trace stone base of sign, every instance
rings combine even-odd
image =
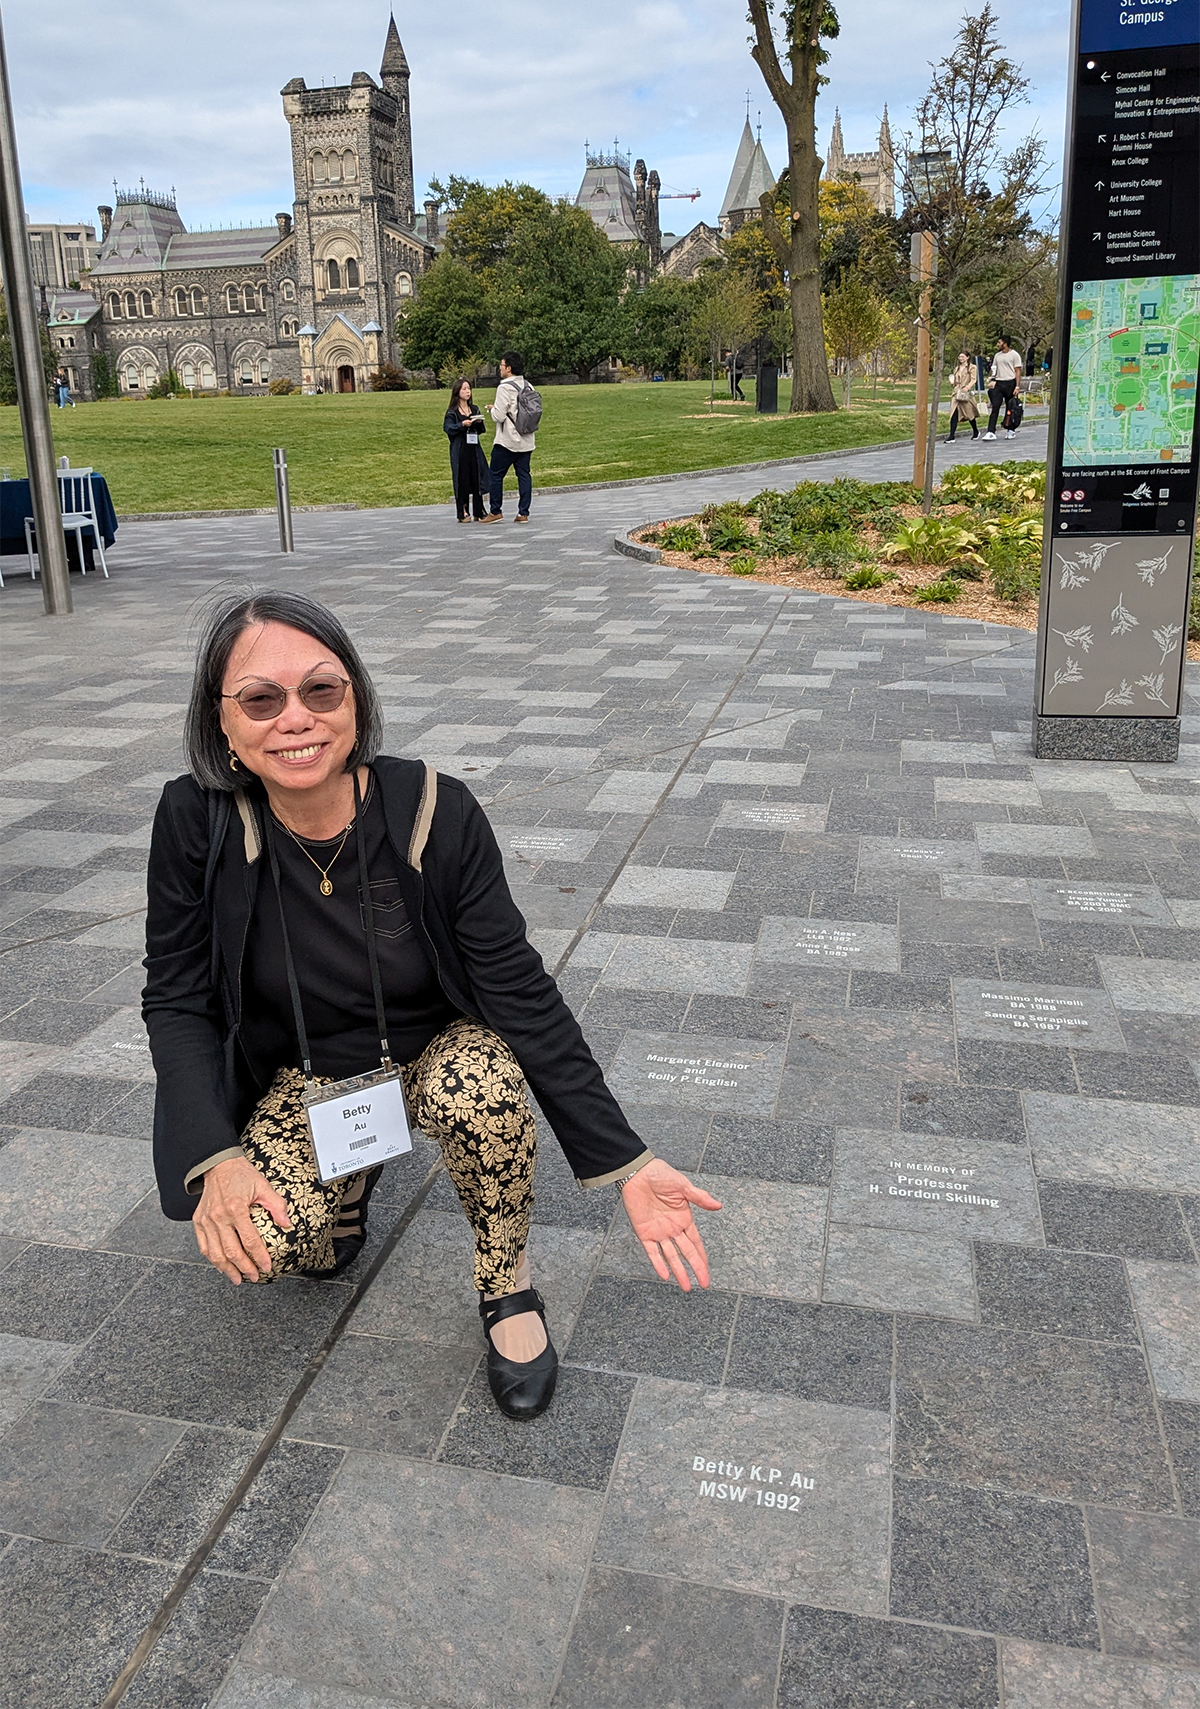
[[[1180,737],[1180,719],[1174,718],[1044,716],[1035,713],[1033,721],[1033,752],[1038,759],[1162,763],[1177,761]]]

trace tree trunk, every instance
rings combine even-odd
[[[923,512],[927,516],[931,512],[940,399],[946,339],[946,329],[943,321],[938,327],[935,357],[931,384],[928,427],[926,437]]]
[[[852,382],[850,361],[847,357],[843,379],[843,408],[849,409],[851,402],[851,386]]]

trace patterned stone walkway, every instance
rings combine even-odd
[[[169,1594],[179,1607],[123,1700],[139,1709],[1009,1709],[1195,1709],[1200,1382],[1200,682],[1194,679],[1178,766],[1042,765],[1028,753],[1033,639],[1027,632],[643,566],[613,553],[613,531],[765,483],[728,473],[652,488],[538,498],[530,529],[457,530],[444,509],[297,517],[298,555],[281,560],[267,518],[123,527],[110,580],[77,585],[73,622],[42,619],[38,592],[14,574],[4,592],[6,733],[0,801],[0,1707],[86,1709],[100,1704]],[[429,1145],[389,1176],[364,1259],[339,1282],[234,1290],[198,1260],[189,1229],[164,1222],[150,1187],[151,1072],[138,1013],[144,849],[160,783],[177,772],[194,603],[228,576],[287,582],[333,603],[360,640],[388,705],[388,746],[434,759],[488,802],[526,918],[642,1134],[725,1201],[707,1227],[714,1287],[685,1297],[650,1276],[609,1193],[580,1194],[547,1135],[531,1253],[565,1365],[555,1408],[532,1427],[503,1422],[486,1396],[464,1225]],[[904,450],[816,465],[819,475],[903,473]]]

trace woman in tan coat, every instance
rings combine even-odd
[[[977,422],[978,411],[974,398],[974,366],[968,353],[960,351],[951,380],[952,390],[952,406],[947,443],[954,442],[959,420],[968,422],[971,427],[972,439],[980,437]]]

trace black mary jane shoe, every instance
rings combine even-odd
[[[367,1212],[370,1199],[382,1175],[384,1167],[381,1163],[368,1172],[359,1198],[352,1204],[343,1206],[334,1225],[333,1241],[334,1263],[331,1269],[322,1273],[328,1276],[335,1275],[349,1266],[358,1257],[366,1243]]]
[[[532,1310],[537,1312],[545,1326],[544,1302],[535,1289],[531,1287],[493,1300],[480,1298],[479,1309],[488,1346],[487,1373],[490,1389],[499,1409],[509,1418],[521,1420],[535,1418],[547,1409],[554,1395],[558,1371],[558,1357],[547,1333],[547,1346],[530,1362],[516,1362],[503,1357],[493,1345],[490,1332],[499,1322]]]

